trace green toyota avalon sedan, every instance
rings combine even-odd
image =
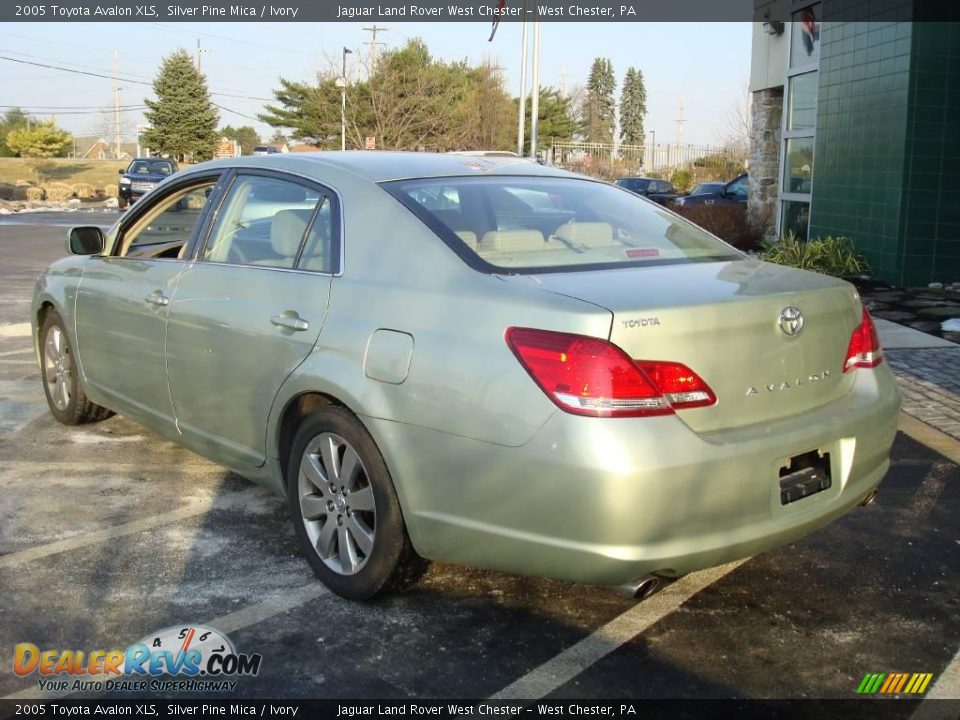
[[[355,152],[248,157],[203,163],[164,180],[105,233],[95,227],[72,228],[68,243],[73,256],[55,262],[37,281],[32,309],[35,342],[51,413],[64,424],[98,421],[116,412],[285,495],[302,551],[320,579],[343,597],[366,598],[409,579],[423,557],[587,583],[615,585],[641,597],[659,581],[797,540],[873,497],[888,466],[900,400],[871,319],[852,286],[834,278],[754,261],[668,210],[616,186],[513,158],[405,153]]]

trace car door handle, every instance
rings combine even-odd
[[[157,291],[149,295],[145,298],[145,302],[159,306],[167,306],[169,303],[169,298],[163,295],[161,291]]]
[[[309,322],[302,318],[283,315],[275,315],[271,317],[271,323],[276,326],[295,331],[305,331],[309,329]]]

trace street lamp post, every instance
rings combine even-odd
[[[342,75],[337,80],[335,84],[341,90],[341,150],[345,152],[345,93],[347,82],[346,56],[353,52],[349,49],[343,46],[342,59]]]

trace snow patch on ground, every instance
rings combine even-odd
[[[941,328],[943,332],[960,332],[960,318],[952,318],[947,320],[946,320],[941,323]]]

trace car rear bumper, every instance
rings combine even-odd
[[[520,447],[507,447],[384,420],[364,418],[392,471],[414,547],[424,556],[500,570],[599,584],[622,584],[649,573],[678,575],[744,557],[800,538],[850,510],[874,490],[888,470],[890,449],[896,432],[899,397],[891,372],[885,364],[871,371],[859,371],[852,391],[841,399],[799,416],[756,426],[698,436],[676,416],[630,419],[592,419],[555,412],[530,442]],[[778,471],[788,458],[815,449],[830,453],[832,483],[829,489],[782,506]]]

